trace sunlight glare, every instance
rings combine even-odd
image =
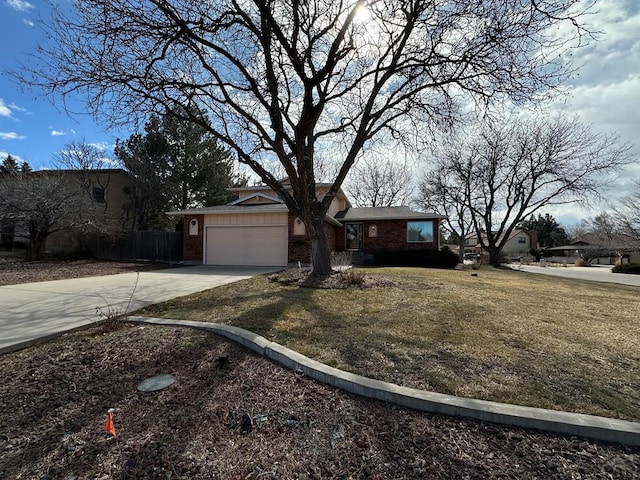
[[[354,22],[359,24],[366,23],[370,18],[370,13],[365,4],[365,2],[358,2],[355,8]]]

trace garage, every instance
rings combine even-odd
[[[288,254],[287,246],[288,234],[286,225],[265,225],[233,226],[225,225],[223,226],[207,226],[205,230],[205,256],[204,263],[208,265],[241,265],[264,266],[287,266]]]

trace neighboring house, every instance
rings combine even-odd
[[[512,259],[530,256],[530,249],[538,249],[537,230],[530,230],[514,229],[510,235],[502,250],[502,254],[507,258]],[[488,255],[487,252],[483,252],[478,235],[475,233],[470,233],[465,238],[465,246],[464,253],[475,253]],[[483,241],[487,244],[486,234],[483,234]]]
[[[128,193],[132,188],[132,180],[129,173],[121,169],[100,169],[70,170],[60,170],[48,171],[49,174],[58,172],[62,175],[67,175],[79,178],[86,189],[96,207],[96,212],[103,217],[104,221],[110,224],[111,232],[131,229],[129,217],[127,213],[130,206],[131,199]],[[58,232],[48,238],[46,244],[46,251],[55,254],[68,254],[76,252],[79,247],[79,239],[76,234],[65,232]]]
[[[547,251],[553,255],[546,259],[553,262],[568,263],[574,263],[580,257],[584,258],[592,264],[609,265],[614,265],[618,263],[640,263],[640,246],[638,241],[630,237],[619,235],[614,238],[604,241],[597,236],[592,234],[586,234],[581,237],[567,244],[550,248]]]
[[[184,217],[184,260],[211,265],[243,265],[284,266],[297,263],[307,264],[311,262],[311,243],[302,220],[291,213],[283,201],[268,186],[252,186],[229,189],[238,194],[238,199],[226,205],[182,210],[166,213]],[[355,264],[365,257],[383,251],[423,250],[439,249],[439,223],[443,216],[413,211],[406,207],[353,208],[341,189],[331,203],[325,218],[325,230],[330,251],[353,251]],[[318,184],[317,194],[320,199],[329,190],[330,184]]]
[[[127,229],[131,227],[126,215],[130,204],[130,198],[127,192],[131,190],[132,181],[130,175],[122,169],[92,169],[83,170],[61,169],[59,170],[42,170],[30,172],[31,176],[45,175],[69,178],[68,184],[77,184],[79,188],[84,189],[96,208],[95,209],[96,215],[101,215],[99,220],[110,225],[112,231]],[[60,231],[52,234],[46,239],[45,251],[56,254],[68,254],[75,253],[79,247],[79,241],[77,232]],[[10,225],[5,221],[0,227],[0,233],[3,244],[8,245],[20,242],[25,242],[28,236],[24,225]]]

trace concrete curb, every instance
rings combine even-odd
[[[420,411],[464,417],[499,424],[534,429],[566,435],[573,435],[632,446],[640,446],[640,423],[589,415],[513,405],[495,402],[465,398],[408,388],[346,372],[323,364],[244,329],[226,325],[212,323],[131,316],[126,320],[132,323],[190,327],[216,333],[237,342],[257,353],[320,382],[325,383],[355,394],[388,402]]]

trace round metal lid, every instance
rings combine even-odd
[[[176,379],[174,376],[166,374],[161,374],[144,380],[137,386],[137,390],[143,392],[152,392],[160,390],[165,388],[175,383]]]

